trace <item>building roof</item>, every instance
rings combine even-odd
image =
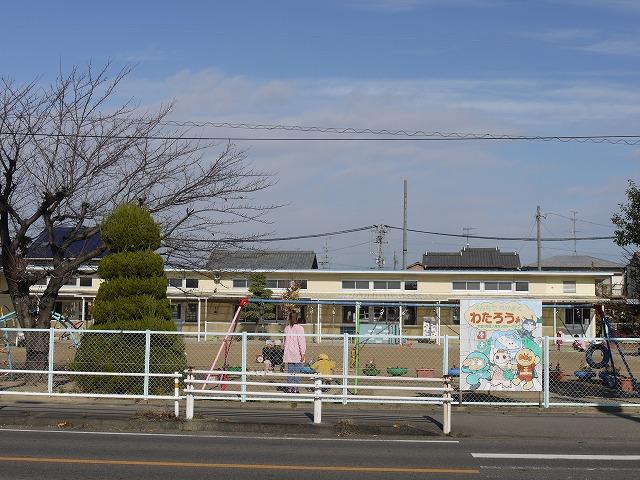
[[[542,259],[541,264],[542,269],[549,270],[612,270],[624,269],[624,265],[619,263],[601,259],[595,257],[584,255],[559,255]],[[537,268],[537,261],[526,265],[524,268],[529,269],[533,269]]]
[[[467,247],[457,252],[425,252],[422,262],[425,270],[444,269],[485,269],[490,270],[519,269],[521,265],[518,253],[514,252],[502,252],[497,248],[475,248]]]
[[[25,258],[36,260],[48,260],[52,258],[52,252],[49,244],[47,231],[43,231],[35,238],[29,247]],[[65,252],[64,258],[76,258],[81,255],[93,251],[103,243],[100,234],[95,234],[86,239],[72,242]],[[53,231],[53,241],[54,245],[62,245],[74,227],[55,227]],[[107,252],[104,252],[96,258],[102,257]]]
[[[246,271],[259,270],[293,270],[318,269],[318,264],[315,252],[311,251],[279,251],[257,250],[241,250],[237,251],[212,252],[206,267],[211,270],[242,270]]]

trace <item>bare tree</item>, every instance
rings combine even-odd
[[[258,220],[273,206],[256,205],[251,195],[270,186],[271,177],[253,169],[243,153],[230,144],[220,145],[190,137],[188,130],[165,127],[172,106],[163,106],[157,111],[143,111],[131,102],[117,103],[118,88],[129,73],[128,68],[111,75],[109,64],[97,70],[90,65],[61,75],[50,86],[42,87],[36,82],[20,85],[8,79],[0,79],[0,241],[2,253],[2,267],[19,322],[24,327],[48,327],[59,290],[83,264],[101,255],[106,247],[100,243],[91,250],[70,253],[71,245],[99,234],[101,219],[119,203],[134,201],[143,203],[161,224],[164,237],[164,252],[179,263],[191,262],[210,248],[214,233],[233,223]],[[43,232],[52,260],[42,269],[29,268],[27,257],[31,241]],[[48,347],[46,336],[33,334],[27,343],[27,363],[35,366],[45,365]],[[37,310],[32,307],[30,287],[49,276],[48,284],[40,296]],[[66,227],[64,238],[56,240],[55,233],[60,226]]]

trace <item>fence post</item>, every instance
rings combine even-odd
[[[145,335],[145,347],[144,370],[144,389],[143,393],[145,398],[149,396],[149,383],[150,363],[151,341],[151,335],[150,330],[146,330]]]
[[[544,408],[549,408],[550,388],[549,378],[550,360],[550,354],[549,350],[550,346],[550,338],[547,336],[544,337],[543,348],[544,348],[543,353],[543,404]]]
[[[174,378],[174,397],[176,398],[174,401],[174,414],[176,418],[179,418],[180,409],[179,408],[180,385],[180,375],[178,371],[174,372],[175,377]]]
[[[322,406],[322,378],[319,374],[314,377],[314,409],[313,420],[314,424],[321,424]]]
[[[55,337],[54,336],[55,332],[53,328],[50,328],[49,333],[49,341],[48,364],[48,393],[51,394],[53,393],[54,361]]]
[[[193,390],[193,386],[192,382],[194,378],[191,367],[187,371],[186,399],[186,403],[185,416],[187,420],[193,419],[194,415],[194,405]]]
[[[450,389],[451,389],[451,383],[450,378],[446,374],[443,378],[444,397],[443,406],[443,432],[445,435],[449,435],[451,431],[451,414],[452,406],[451,408],[452,397]]]
[[[348,396],[348,384],[349,362],[349,338],[347,333],[343,333],[343,358],[342,391],[342,404],[347,404]]]
[[[242,334],[241,342],[242,346],[241,351],[241,362],[242,374],[241,378],[242,382],[241,389],[241,402],[246,402],[246,396],[247,387],[246,383],[247,379],[247,354],[248,348],[247,333],[245,330]]]

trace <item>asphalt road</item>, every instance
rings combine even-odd
[[[64,431],[28,431],[16,429],[0,429],[0,479],[141,479],[296,479],[420,479],[425,478],[568,479],[637,479],[640,468],[640,445],[636,442],[573,440],[498,438],[449,439],[445,438],[414,439],[285,437],[193,434],[135,434]]]

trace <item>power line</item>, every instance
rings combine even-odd
[[[256,141],[281,142],[289,141],[296,142],[307,141],[316,142],[329,141],[344,142],[355,141],[359,142],[372,141],[380,142],[389,141],[534,141],[557,142],[568,142],[609,144],[640,145],[640,135],[605,135],[583,136],[522,136],[510,135],[439,133],[433,136],[423,137],[414,136],[364,137],[243,137],[221,136],[152,135],[105,135],[86,133],[78,133],[16,132],[0,131],[0,135],[11,135],[15,134],[35,137],[56,138],[78,138],[127,140],[198,141],[226,141],[233,142]]]
[[[413,139],[446,140],[526,140],[549,141],[587,141],[597,143],[622,143],[630,145],[637,145],[640,141],[640,135],[589,135],[577,136],[555,135],[541,135],[537,136],[481,133],[442,132],[438,131],[378,129],[349,127],[329,127],[294,125],[276,124],[259,124],[207,121],[163,121],[162,124],[180,127],[207,127],[237,129],[273,131],[284,131],[324,133],[377,135],[391,137],[408,137]],[[391,140],[387,138],[383,140]]]
[[[332,236],[358,232],[367,230],[372,231],[378,227],[378,225],[370,225],[351,229],[312,234],[283,237],[275,237],[236,239],[231,238],[221,239],[207,239],[191,238],[169,237],[168,239],[174,241],[183,242],[233,244],[236,243],[254,243],[297,240]],[[469,238],[489,240],[512,241],[537,241],[537,237],[510,237],[488,236],[459,234],[440,232],[412,229],[407,229],[409,232],[429,235],[462,238]],[[583,241],[600,240],[610,240],[616,238],[613,236],[592,236],[588,237],[576,237],[575,239]],[[574,237],[549,237],[540,239],[546,242],[552,242],[573,241]],[[402,230],[402,227],[400,227],[384,224],[381,226],[395,230]]]
[[[591,221],[575,217],[575,221],[595,225],[610,228],[616,226],[613,224],[604,224]],[[570,220],[573,220],[573,217],[553,212],[546,212],[547,215],[552,215],[556,216]]]
[[[409,232],[431,235],[436,235],[441,236],[470,238],[490,240],[515,241],[537,241],[537,238],[533,237],[503,237],[491,236],[469,235],[448,233],[420,230],[412,229],[408,229]],[[576,240],[605,240],[614,239],[614,236],[593,236],[589,237],[577,237]],[[550,241],[573,241],[575,237],[549,237],[540,239],[543,241],[549,242]],[[388,229],[401,230],[401,227],[385,225]]]

